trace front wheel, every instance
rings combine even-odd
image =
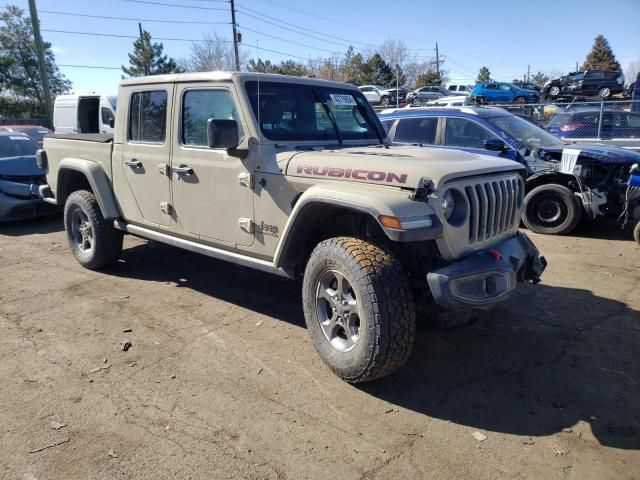
[[[578,224],[581,218],[581,204],[572,191],[563,185],[553,184],[537,186],[527,194],[524,200],[524,210],[522,219],[524,223],[531,231],[542,234],[561,235],[570,233]]]
[[[411,102],[411,105],[415,107],[423,106],[422,105],[422,101],[419,97],[415,97]]]
[[[96,270],[108,266],[117,260],[122,250],[123,233],[113,227],[113,223],[105,220],[100,209],[95,195],[88,191],[74,191],[67,199],[64,210],[64,223],[71,252],[80,264],[87,269]]]
[[[389,96],[382,96],[380,100],[381,105],[386,106],[387,106],[390,104],[390,100]]]
[[[302,295],[306,324],[314,345],[323,361],[340,377],[350,383],[366,382],[385,376],[402,366],[410,355],[415,337],[415,306],[405,273],[397,259],[388,251],[365,240],[349,237],[336,237],[324,241],[317,245],[310,257],[304,274]]]
[[[551,86],[548,92],[549,96],[554,97],[558,96],[560,93],[560,88],[557,86]]]
[[[519,104],[525,104],[526,102],[526,98],[521,96],[515,98],[515,102]]]

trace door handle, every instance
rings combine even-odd
[[[142,162],[136,159],[131,159],[130,161],[126,161],[123,163],[127,166],[134,168],[141,168],[142,166]]]
[[[184,175],[188,176],[194,174],[194,170],[190,167],[187,165],[179,165],[181,166],[172,167],[172,171],[180,175]]]

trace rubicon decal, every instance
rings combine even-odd
[[[348,169],[333,167],[324,167],[304,165],[297,166],[297,174],[303,174],[319,176],[324,176],[336,178],[345,178],[350,179],[380,182],[406,184],[408,174],[399,174],[391,172],[375,171],[352,169]]]

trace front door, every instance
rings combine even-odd
[[[158,225],[167,226],[171,223],[170,213],[167,207],[169,201],[170,188],[169,184],[170,180],[165,167],[169,163],[171,145],[167,119],[169,118],[172,92],[166,89],[150,86],[148,90],[132,91],[129,98],[127,124],[119,167],[122,171],[135,200],[140,215],[128,214],[126,218]]]
[[[251,169],[247,158],[243,159],[236,155],[229,155],[226,149],[212,149],[208,147],[207,134],[207,119],[234,119],[238,122],[241,143],[246,134],[242,127],[241,117],[237,109],[230,86],[213,87],[209,85],[184,84],[177,87],[176,94],[177,107],[174,122],[177,132],[172,161],[172,188],[175,216],[180,228],[192,235],[216,242],[224,242],[230,246],[239,245],[247,246],[253,243],[252,223],[253,219],[253,193],[249,179]]]

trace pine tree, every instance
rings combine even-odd
[[[3,93],[3,104],[8,103],[12,105],[13,115],[20,111],[29,115],[44,114],[45,110],[44,105],[43,87],[39,70],[35,41],[30,18],[24,15],[24,10],[10,4],[0,15],[0,89]],[[65,92],[71,88],[71,82],[59,72],[50,43],[44,41],[45,61],[49,79],[49,86],[53,97]]]
[[[441,85],[442,83],[442,77],[434,68],[430,68],[426,72],[418,76],[415,84],[415,88],[420,88],[424,86],[428,86]]]
[[[591,52],[587,56],[582,68],[582,72],[590,69],[595,70],[617,71],[621,71],[621,67],[616,58],[609,43],[603,35],[598,35],[595,39]]]
[[[486,66],[482,66],[480,70],[477,78],[477,82],[486,82],[491,80],[491,75],[490,71]]]
[[[133,52],[128,54],[129,58],[130,67],[128,68],[123,65],[121,68],[125,74],[131,77],[172,73],[177,73],[181,71],[178,67],[174,59],[163,54],[163,43],[152,43],[150,33],[146,31],[142,31],[141,38],[136,39],[133,44],[134,48]]]
[[[376,53],[367,62],[369,71],[371,76],[371,83],[377,85],[384,87],[395,85],[395,76],[391,67],[384,61],[380,55]]]

